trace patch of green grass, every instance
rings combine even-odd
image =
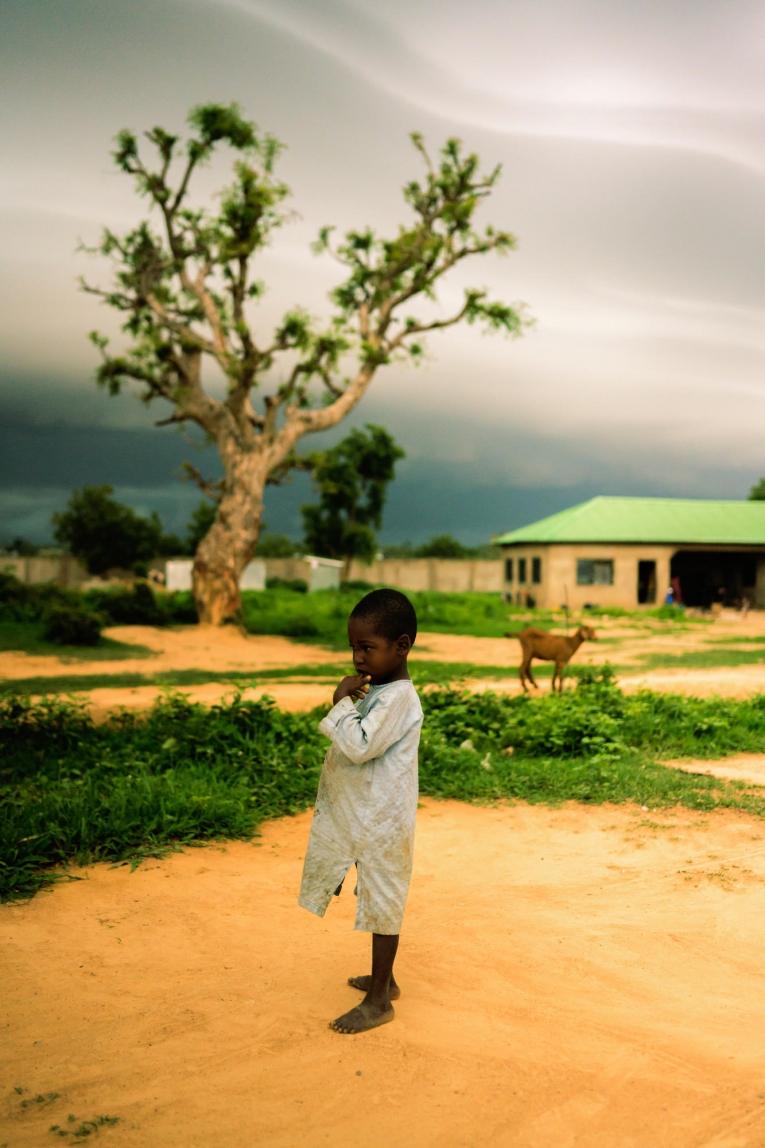
[[[216,682],[238,685],[261,685],[270,681],[286,680],[292,683],[319,682],[336,682],[353,671],[351,663],[332,664],[301,664],[290,667],[254,671],[238,670],[215,671],[196,668],[192,669],[160,671],[154,674],[124,673],[37,676],[0,682],[0,695],[53,695],[89,692],[101,688],[123,689],[144,686],[181,687]],[[423,660],[412,660],[409,669],[415,686],[446,685],[470,679],[489,679],[502,680],[518,678],[518,668],[514,665],[490,665],[467,663]],[[553,663],[534,663],[533,672],[543,678],[550,677]],[[569,664],[565,675],[574,679],[589,668]]]
[[[501,638],[508,632],[515,633],[530,623],[544,628],[565,626],[574,627],[581,622],[596,622],[600,616],[624,619],[639,628],[672,632],[710,623],[705,619],[687,618],[682,611],[665,612],[670,608],[659,607],[655,611],[597,610],[565,613],[562,609],[554,610],[530,609],[505,603],[498,593],[407,592],[417,612],[419,629],[423,631]],[[249,591],[242,594],[244,624],[249,633],[278,634],[299,640],[317,642],[334,650],[347,647],[346,625],[348,614],[363,594],[357,590],[324,590],[308,595],[282,587],[261,591]]]
[[[706,644],[711,646],[718,645],[729,646],[746,644],[755,647],[765,647],[765,636],[760,636],[752,635],[750,636],[739,636],[713,637],[707,639]]]
[[[37,655],[53,655],[65,661],[82,661],[119,660],[150,657],[156,652],[145,646],[122,642],[102,637],[97,646],[65,646],[46,641],[43,636],[43,626],[42,622],[0,621],[0,652],[13,651]]]
[[[256,671],[217,671],[196,669],[160,671],[153,675],[134,673],[40,676],[0,682],[0,695],[61,694],[85,692],[101,688],[130,688],[142,686],[182,687],[214,682],[248,685],[258,685],[269,681],[288,680],[292,682],[326,681],[335,682],[353,671],[350,663],[324,664],[318,663]],[[412,677],[417,685],[444,684],[469,678],[502,678],[516,675],[516,670],[506,666],[489,666],[460,663],[418,661],[411,664]],[[550,667],[544,667],[541,673],[550,672]]]
[[[0,682],[0,695],[63,694],[86,692],[102,688],[124,689],[145,686],[180,687],[216,682],[246,685],[254,685],[264,681],[286,678],[300,680],[338,680],[348,669],[333,671],[322,666],[310,667],[299,666],[286,670],[269,670],[255,674],[250,671],[209,671],[202,669],[170,670],[152,674],[126,673],[40,676]]]
[[[17,695],[0,701],[0,900],[28,897],[43,885],[67,877],[61,865],[105,860],[136,865],[141,859],[212,839],[252,838],[260,821],[306,808],[314,802],[320,766],[327,744],[316,726],[326,707],[302,714],[283,713],[269,700],[245,701],[239,694],[210,709],[173,694],[158,701],[147,714],[121,712],[96,726],[84,706],[49,698],[35,704]],[[577,689],[531,697],[442,689],[422,694],[425,715],[420,756],[420,789],[423,794],[484,803],[507,799],[549,803],[635,802],[656,808],[680,804],[694,809],[737,808],[765,818],[765,789],[671,769],[658,763],[671,757],[714,758],[741,751],[765,752],[765,695],[744,700],[700,699],[644,691],[627,696],[614,686],[610,670],[581,667]]]
[[[759,648],[751,650],[732,647],[728,648],[720,646],[713,649],[686,651],[678,654],[662,653],[654,653],[643,655],[634,665],[644,669],[686,667],[691,668],[711,668],[765,663],[765,649]]]

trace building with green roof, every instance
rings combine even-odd
[[[765,501],[711,500],[599,496],[493,539],[504,553],[504,591],[509,600],[555,609],[564,603],[576,609],[588,605],[630,607],[663,603],[671,586],[674,599],[690,606],[709,608],[716,604],[734,606],[745,601],[765,609]]]

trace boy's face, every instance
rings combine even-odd
[[[391,640],[375,631],[374,619],[350,618],[348,625],[349,643],[353,652],[354,667],[359,674],[369,675],[373,685],[382,684],[407,676],[406,661],[412,643],[407,635]]]

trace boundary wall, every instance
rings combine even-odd
[[[366,564],[354,561],[350,566],[349,579],[414,591],[468,592],[473,591],[501,593],[504,588],[502,559],[388,558]],[[0,569],[6,569],[24,583],[55,582],[63,586],[75,588],[92,581],[85,568],[70,555],[21,557],[0,555]],[[265,576],[289,580],[302,579],[308,581],[313,589],[336,584],[342,564],[324,559],[297,558],[268,558],[255,561],[265,564]]]
[[[349,579],[393,586],[402,590],[454,592],[458,593],[474,591],[501,593],[504,588],[503,559],[390,558],[364,564],[354,561],[350,566]]]

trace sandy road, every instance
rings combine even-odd
[[[102,864],[71,871],[81,879],[0,910],[5,1001],[0,1137],[14,1148],[35,1148],[50,1141],[49,1125],[108,1113],[121,1118],[98,1139],[124,1148],[252,1148],[364,1144],[370,1148],[466,1148],[484,1144],[525,1148],[757,1148],[765,1144],[762,1034],[765,1030],[765,826],[739,813],[647,812],[629,806],[479,807],[425,800],[418,816],[415,873],[397,970],[403,989],[395,1022],[362,1036],[343,1037],[328,1030],[327,1021],[358,999],[344,979],[368,968],[368,936],[352,931],[353,896],[347,890],[322,921],[297,908],[296,895],[310,814],[268,822],[261,838],[186,850],[130,869]],[[54,1101],[22,1110],[21,1099],[57,1091]]]

